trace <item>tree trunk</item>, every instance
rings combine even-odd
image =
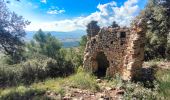
[[[167,60],[170,60],[170,29],[167,37],[167,43],[166,52],[166,56]]]

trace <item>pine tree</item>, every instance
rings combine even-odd
[[[159,57],[164,58],[168,58],[168,56],[170,53],[168,46],[168,38],[170,26],[170,11],[169,7],[170,1],[168,0],[149,0],[147,5],[144,10],[143,10],[141,15],[138,15],[146,19],[147,19],[147,27],[148,27],[146,35],[147,40],[146,47],[146,59],[147,57],[150,58]]]
[[[85,31],[87,31],[87,35],[88,37],[92,37],[96,35],[97,35],[100,30],[100,27],[96,24],[99,22],[95,21],[91,21],[87,26],[87,30]]]
[[[120,27],[114,20],[111,26],[113,28]]]

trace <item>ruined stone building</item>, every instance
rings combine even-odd
[[[125,80],[129,80],[136,76],[138,72],[138,70],[142,67],[144,56],[144,47],[145,33],[139,28],[130,28],[132,29],[126,28],[122,28],[116,27],[118,28],[102,28],[97,35],[93,36],[88,36],[88,41],[86,45],[84,60],[84,68],[91,71],[92,72],[98,76],[113,76],[117,73]]]

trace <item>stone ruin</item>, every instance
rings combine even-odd
[[[119,28],[121,27],[113,28],[102,28],[99,32],[99,33],[94,36],[90,35],[88,35],[88,41],[86,45],[85,53],[84,58],[84,68],[92,72],[99,77],[108,76],[112,77],[117,73],[120,75],[123,80],[130,80],[139,75],[140,68],[142,68],[142,66],[144,58],[144,53],[145,33],[142,28],[138,27],[139,26],[135,26],[132,28]]]

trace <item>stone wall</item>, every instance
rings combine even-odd
[[[97,55],[102,52],[104,53],[106,57],[108,62],[109,62],[109,66],[104,66],[102,67],[107,67],[106,71],[106,75],[109,76],[113,76],[117,73],[121,75],[121,76],[124,80],[128,80],[132,79],[135,75],[137,75],[138,70],[142,67],[144,56],[144,42],[145,34],[139,29],[141,28],[131,28],[133,29],[125,28],[121,28],[117,27],[119,28],[102,28],[98,34],[92,37],[88,36],[88,40],[85,51],[84,62],[84,68],[94,73],[98,71],[100,64],[99,66],[99,61],[97,61]]]

